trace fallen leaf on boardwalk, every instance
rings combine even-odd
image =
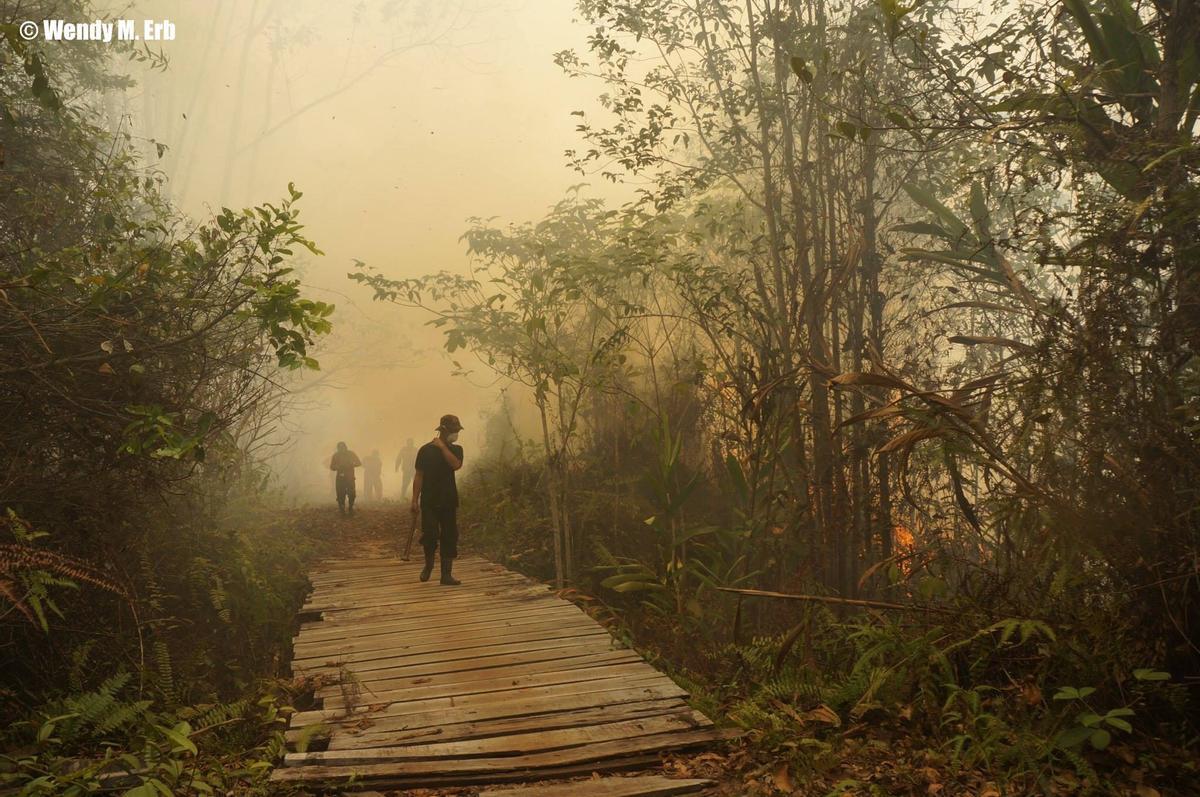
[[[779,765],[774,774],[773,781],[775,788],[787,794],[790,794],[795,791],[795,786],[790,774],[789,766],[786,762]]]
[[[376,703],[368,705],[368,711],[381,711],[387,707],[390,703]]]
[[[427,683],[433,679],[430,677],[422,677],[420,678],[414,679],[412,683],[416,685]]]

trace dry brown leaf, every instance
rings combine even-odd
[[[1138,784],[1135,789],[1136,797],[1161,797],[1160,792],[1155,788],[1142,784]]]
[[[841,725],[841,719],[837,712],[823,704],[807,712],[802,715],[804,720],[828,724],[836,727]]]
[[[785,762],[779,765],[776,770],[773,777],[773,782],[776,789],[786,794],[792,794],[795,790],[795,786],[790,774],[789,765]]]
[[[1020,685],[1020,690],[1022,698],[1026,704],[1031,706],[1040,704],[1043,700],[1043,695],[1040,689],[1036,684],[1030,682],[1026,682]]]

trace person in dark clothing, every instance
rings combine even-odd
[[[455,443],[462,426],[456,415],[446,414],[440,420],[437,437],[419,449],[416,456],[413,486],[412,510],[414,524],[419,514],[422,534],[421,541],[425,554],[425,564],[420,576],[421,582],[428,581],[432,573],[435,555],[441,546],[441,585],[458,585],[462,583],[452,576],[453,561],[457,556],[458,530],[456,520],[458,497],[454,473],[463,466],[463,448]]]
[[[347,513],[347,501],[349,515],[353,515],[356,496],[354,469],[363,465],[356,454],[348,449],[346,443],[338,442],[337,448],[330,461],[330,470],[336,472],[335,487],[339,511],[343,514]]]
[[[378,450],[373,450],[363,461],[366,497],[369,501],[382,500],[383,493],[381,473],[383,463]]]
[[[402,470],[402,485],[400,494],[402,496],[406,495],[413,478],[415,456],[417,451],[412,438],[408,438],[404,448],[400,450],[396,458],[394,472]]]

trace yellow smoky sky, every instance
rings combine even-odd
[[[498,382],[479,365],[471,378],[455,377],[439,333],[425,326],[425,316],[372,302],[369,291],[345,278],[357,259],[395,278],[468,267],[464,244],[459,240],[471,217],[496,218],[496,223],[537,219],[573,185],[586,181],[592,193],[620,202],[630,191],[570,170],[563,151],[583,146],[571,110],[597,110],[600,83],[566,77],[552,60],[559,49],[585,50],[589,27],[576,21],[573,0],[369,0],[361,3],[308,0],[149,0],[105,9],[115,19],[170,19],[176,39],[145,44],[166,58],[165,70],[152,63],[130,66],[137,83],[114,101],[113,116],[131,127],[151,161],[168,176],[175,201],[197,218],[223,206],[237,208],[282,198],[290,181],[303,191],[301,219],[325,256],[301,261],[308,293],[337,305],[334,336],[316,353],[323,371],[298,378],[272,463],[298,496],[324,497],[328,482],[324,464],[339,439],[362,455],[379,448],[385,463],[385,492],[395,494],[399,479],[389,479],[395,455],[406,439],[429,440],[441,413],[454,412],[462,418],[468,467],[479,449],[484,414],[498,407]]]

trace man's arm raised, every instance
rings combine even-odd
[[[433,440],[434,444],[440,449],[443,457],[452,470],[456,471],[461,469],[463,463],[454,453],[440,436]]]

